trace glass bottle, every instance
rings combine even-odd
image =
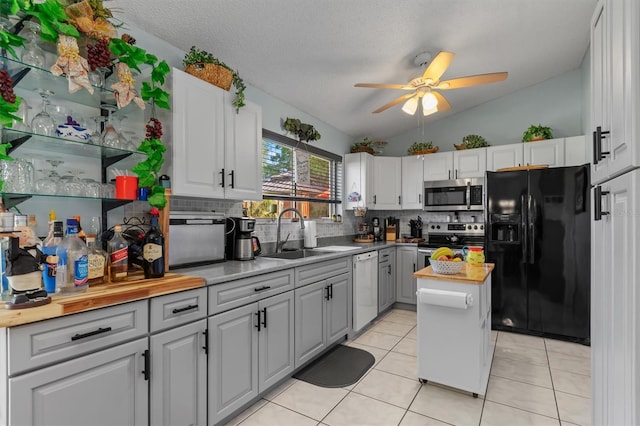
[[[46,58],[43,50],[39,47],[38,42],[40,31],[40,24],[33,21],[24,21],[23,24],[27,31],[25,38],[24,49],[21,56],[21,60],[26,64],[40,68],[44,68],[46,64]]]
[[[77,221],[78,227],[78,236],[82,241],[86,242],[86,235],[81,225],[81,217],[79,216],[73,216],[73,218]]]
[[[112,282],[126,281],[128,278],[128,243],[121,234],[122,230],[121,225],[114,225],[114,235],[108,242],[108,273],[109,281]]]
[[[67,233],[56,250],[58,261],[56,275],[56,289],[59,294],[72,294],[86,291],[88,287],[88,254],[86,245],[78,236],[78,225],[76,219],[70,217],[67,221]]]
[[[143,266],[145,278],[158,278],[163,277],[165,272],[164,257],[164,237],[158,226],[158,213],[157,209],[152,209],[151,216],[151,227],[144,237],[142,245],[142,252],[144,261]]]
[[[53,220],[49,222],[50,227],[48,235],[42,243],[42,251],[45,256],[45,260],[43,272],[43,276],[44,288],[47,293],[51,294],[56,292],[56,272],[58,260],[56,253],[57,247],[61,244],[63,237],[63,222],[59,221]]]
[[[106,281],[108,275],[107,268],[107,253],[96,244],[95,236],[87,235],[86,240],[88,255],[88,279],[89,285],[101,284]]]

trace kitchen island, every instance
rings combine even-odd
[[[418,377],[422,382],[431,381],[471,392],[475,398],[480,394],[485,394],[492,360],[493,348],[491,341],[491,275],[494,265],[472,266],[465,264],[459,273],[447,275],[435,273],[430,265],[414,274],[417,279],[417,291]]]

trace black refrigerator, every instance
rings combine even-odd
[[[575,167],[548,168],[522,171],[487,172],[486,185],[487,201],[485,255],[487,262],[496,263],[492,278],[492,328],[549,337],[590,344],[590,233],[589,166]]]

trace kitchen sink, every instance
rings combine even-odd
[[[261,255],[261,257],[271,258],[288,259],[299,259],[314,256],[330,253],[326,251],[316,251],[312,249],[298,249],[300,250],[284,251],[279,253],[265,254]]]

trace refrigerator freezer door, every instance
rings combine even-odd
[[[529,225],[528,229],[529,253],[527,261],[528,317],[527,329],[533,332],[548,333],[581,339],[589,338],[590,283],[590,234],[589,169],[585,166],[575,167],[553,168],[542,170],[533,170],[529,172]]]
[[[486,190],[487,196],[487,223],[485,247],[486,261],[496,264],[492,278],[493,282],[492,297],[492,324],[494,328],[510,329],[515,328],[525,330],[527,323],[527,297],[525,257],[527,252],[526,238],[527,208],[527,171],[514,171],[512,172],[487,172]]]

